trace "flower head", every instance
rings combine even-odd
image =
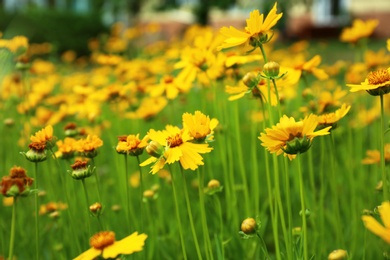
[[[369,72],[365,80],[365,81],[358,85],[354,84],[347,84],[347,86],[351,87],[350,91],[352,92],[356,92],[362,90],[363,90],[367,91],[370,95],[374,95],[374,96],[386,94],[390,92],[390,68],[386,68],[388,69],[381,69],[374,71]]]
[[[92,158],[96,156],[97,154],[97,148],[101,147],[103,144],[103,142],[98,136],[94,135],[89,135],[84,139],[79,139],[75,145],[75,149],[79,152],[84,156],[90,158]]]
[[[211,141],[213,140],[213,131],[218,124],[218,120],[214,118],[210,120],[209,116],[204,115],[203,113],[199,111],[195,111],[193,115],[189,113],[184,113],[182,116],[183,123],[184,127],[188,129],[189,133],[194,139],[194,140],[198,142]]]
[[[378,26],[379,22],[377,19],[370,19],[366,21],[364,21],[360,19],[355,19],[353,22],[352,27],[344,28],[341,34],[340,38],[342,42],[346,42],[355,43],[359,40],[363,38],[369,37],[374,31],[377,26]]]
[[[337,122],[346,115],[349,111],[351,107],[350,105],[343,104],[341,107],[334,112],[330,113],[323,114],[319,116],[318,117],[318,122],[320,127],[323,127],[332,126],[332,128],[335,128]]]
[[[271,38],[267,35],[271,32],[271,28],[276,25],[276,24],[283,14],[281,13],[277,14],[277,4],[276,2],[264,21],[264,15],[260,14],[259,10],[255,10],[250,13],[250,17],[246,21],[247,26],[246,26],[244,31],[241,31],[231,26],[229,27],[224,27],[220,29],[220,33],[227,38],[222,43],[218,48],[219,50],[232,47],[241,45],[247,43],[251,44],[254,48],[262,44],[268,42]]]
[[[315,130],[318,124],[318,119],[316,115],[311,114],[300,121],[295,121],[295,119],[291,117],[290,118],[285,115],[281,118],[279,123],[272,127],[265,130],[266,133],[261,133],[260,138],[262,146],[266,147],[267,150],[278,155],[283,153],[291,160],[295,157],[297,153],[302,153],[306,151],[310,148],[313,137],[329,134],[329,129],[332,127],[327,127],[316,132]]]
[[[390,244],[390,202],[383,202],[381,206],[379,208],[379,214],[384,226],[381,225],[373,216],[367,215],[363,215],[362,217],[362,221],[363,221],[366,228],[376,235],[382,238],[386,243]]]
[[[132,156],[137,156],[141,154],[146,146],[147,146],[148,136],[145,136],[141,141],[139,138],[139,134],[135,135],[131,135],[123,137],[118,137],[119,141],[116,147],[116,152],[124,154],[128,154]]]
[[[0,190],[1,194],[7,197],[26,196],[29,194],[31,185],[32,185],[33,181],[33,179],[28,177],[26,173],[26,170],[20,167],[14,166],[10,171],[9,175],[2,178],[0,185]]]
[[[208,153],[213,149],[206,144],[200,144],[191,142],[193,139],[187,129],[181,129],[174,126],[168,125],[164,131],[157,131],[153,129],[149,130],[148,135],[158,152],[151,154],[153,156],[139,165],[143,166],[154,163],[151,172],[154,174],[164,167],[165,163],[171,164],[179,160],[181,165],[184,169],[189,169],[193,170],[197,169],[199,165],[203,165],[203,159],[200,154]],[[155,150],[151,149],[150,150],[155,152]],[[149,151],[148,147],[146,150]]]
[[[47,149],[49,149],[52,147],[53,133],[53,127],[50,125],[47,126],[41,130],[35,133],[36,134],[30,137],[31,142],[40,143],[41,143],[45,144]]]
[[[105,259],[111,258],[115,258],[121,254],[129,255],[137,252],[142,251],[147,235],[143,234],[138,235],[138,232],[135,232],[129,236],[119,241],[115,241],[115,233],[111,231],[101,231],[90,238],[90,242],[91,248],[86,251],[73,260],[89,260],[97,258],[95,257],[101,256]]]

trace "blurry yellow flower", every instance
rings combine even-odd
[[[60,202],[56,203],[57,202],[49,202],[49,203],[41,205],[40,206],[39,211],[39,215],[43,215],[52,213],[52,212],[60,210],[64,210],[68,208],[68,205],[64,203]]]
[[[347,84],[347,86],[351,87],[350,91],[352,92],[356,92],[361,90],[365,90],[366,91],[371,95],[382,95],[388,93],[390,90],[390,68],[386,69],[380,69],[375,71],[369,72],[365,80],[365,81],[358,85],[354,84]]]
[[[387,49],[390,53],[390,39],[387,39]]]
[[[364,57],[365,63],[368,69],[374,69],[380,66],[385,66],[389,64],[390,60],[390,55],[386,53],[385,49],[381,49],[376,52],[375,51],[367,50],[364,55]]]
[[[3,200],[3,206],[12,206],[14,202],[14,198],[12,197],[4,197]]]
[[[376,235],[382,238],[386,243],[390,244],[390,203],[388,202],[383,202],[381,206],[378,207],[379,214],[381,219],[384,224],[384,226],[383,226],[373,217],[369,215],[363,215],[362,217],[362,221],[363,221],[366,228]]]
[[[16,36],[11,39],[8,40],[4,39],[0,39],[0,48],[2,48],[3,47],[8,49],[12,52],[18,54],[20,54],[26,51],[28,47],[28,39],[24,36]]]
[[[41,143],[45,144],[48,148],[50,148],[52,139],[53,139],[53,127],[50,125],[49,125],[35,133],[36,134],[30,137],[31,142],[37,143]]]
[[[379,22],[377,19],[370,19],[366,21],[364,21],[360,19],[355,19],[352,24],[352,27],[348,27],[343,29],[342,34],[341,32],[340,40],[344,42],[355,43],[359,40],[363,38],[369,37],[374,31],[377,26],[378,26]]]
[[[264,15],[260,14],[259,10],[255,10],[250,13],[250,17],[246,21],[247,26],[246,26],[244,31],[240,31],[232,26],[228,27],[222,27],[219,32],[227,38],[224,41],[218,48],[219,50],[236,46],[248,43],[255,47],[270,40],[269,39],[267,34],[271,32],[271,28],[276,25],[276,24],[283,14],[281,13],[277,14],[277,4],[276,2],[264,21]]]
[[[165,163],[171,164],[179,160],[181,165],[185,169],[189,169],[193,170],[197,169],[199,165],[204,165],[202,156],[200,154],[208,153],[213,149],[207,144],[201,144],[189,142],[193,139],[187,129],[181,129],[175,126],[167,125],[165,130],[161,131],[156,131],[153,129],[149,130],[148,135],[154,145],[162,148],[157,151],[161,152],[160,157],[151,157],[139,165],[144,166],[154,163],[151,172],[154,174],[164,167]],[[152,156],[159,156],[155,153],[151,153],[147,150]],[[151,150],[155,152],[156,148]]]
[[[380,153],[380,151],[378,150],[367,150],[366,153],[366,157],[362,160],[362,164],[379,164],[381,160]],[[385,144],[384,151],[385,162],[387,165],[390,161],[390,144]]]
[[[98,64],[103,65],[116,65],[120,63],[123,59],[121,56],[112,54],[97,54],[92,57],[94,61]]]
[[[302,153],[306,151],[310,148],[313,138],[317,136],[328,135],[331,127],[327,127],[318,131],[314,131],[318,125],[318,119],[316,115],[311,114],[300,121],[297,121],[292,117],[283,116],[277,124],[271,128],[264,129],[266,133],[261,133],[259,138],[262,146],[266,147],[267,150],[278,155],[283,153],[291,160],[295,157],[297,153]]]
[[[209,116],[204,115],[203,113],[199,111],[195,111],[193,115],[189,113],[184,113],[182,116],[183,124],[184,128],[188,129],[191,136],[198,142],[207,142],[213,140],[213,131],[218,124],[218,120],[214,118],[210,120]]]
[[[76,151],[80,152],[83,156],[90,158],[95,157],[97,154],[97,148],[101,147],[103,145],[103,141],[96,135],[86,135],[88,136],[84,139],[82,139],[78,140],[75,144],[75,147]]]
[[[294,68],[314,75],[317,79],[321,80],[325,80],[328,79],[328,75],[326,73],[323,69],[319,69],[318,67],[321,62],[321,56],[319,55],[315,55],[313,58],[308,61],[302,63],[295,66]]]
[[[158,114],[158,113],[164,109],[168,102],[166,98],[162,97],[147,97],[142,100],[140,105],[135,112],[129,112],[125,114],[126,119],[127,118],[136,119],[143,119],[148,120],[152,118]]]
[[[323,114],[318,116],[318,122],[321,127],[323,126],[327,127],[328,126],[332,126],[332,128],[334,128],[336,123],[348,113],[351,107],[350,105],[344,104],[341,107],[334,112],[330,113]]]
[[[72,158],[74,156],[74,152],[76,151],[75,147],[77,142],[76,139],[68,137],[67,136],[64,140],[60,140],[56,142],[57,148],[58,146],[58,150],[55,154],[55,155],[57,158],[66,159]]]
[[[104,259],[115,258],[119,255],[123,254],[128,255],[132,254],[136,252],[142,251],[147,235],[143,234],[138,235],[138,232],[135,232],[129,236],[119,241],[115,241],[115,233],[110,231],[101,231],[90,238],[90,242],[91,248],[86,251],[73,260],[92,260],[99,256],[103,257]]]
[[[135,135],[130,135],[122,137],[118,137],[119,141],[116,147],[116,151],[119,153],[123,153],[128,154],[133,156],[137,156],[141,154],[148,143],[148,136],[145,136],[141,141],[139,138],[139,134]]]
[[[185,93],[189,91],[191,87],[191,83],[190,85],[189,82],[184,82],[174,77],[169,75],[165,75],[160,81],[160,83],[155,85],[152,85],[147,88],[147,92],[149,93],[151,97],[166,96],[166,98],[171,100],[175,99],[178,95],[180,93]]]

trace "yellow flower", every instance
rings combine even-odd
[[[40,143],[45,144],[48,149],[51,147],[51,142],[53,138],[53,128],[50,124],[43,129],[35,133],[36,134],[30,137],[31,142],[36,143]]]
[[[378,208],[380,217],[384,225],[383,227],[374,217],[367,215],[363,215],[362,217],[362,221],[363,221],[366,228],[376,235],[382,238],[386,243],[390,244],[390,203],[388,202],[383,202],[379,209]]]
[[[381,160],[380,158],[380,154],[379,150],[367,150],[366,153],[366,157],[362,160],[362,164],[379,164]],[[385,154],[384,155],[386,164],[390,162],[390,144],[385,144],[384,150]]]
[[[387,40],[387,49],[390,53],[390,38],[388,39]]]
[[[184,82],[177,79],[169,75],[166,75],[161,79],[159,84],[149,86],[145,91],[149,92],[151,97],[156,97],[164,95],[169,99],[171,100],[175,99],[178,95],[180,93],[185,93],[189,91],[191,87],[191,83],[190,85],[189,82]]]
[[[388,69],[381,69],[374,71],[369,72],[365,80],[365,81],[358,85],[352,84],[347,84],[347,86],[351,87],[350,91],[352,92],[356,92],[361,90],[365,90],[371,95],[382,95],[388,93],[390,90],[390,68],[386,68]]]
[[[191,136],[198,142],[202,142],[206,141],[207,142],[213,140],[213,131],[218,124],[218,120],[214,118],[210,120],[209,116],[204,115],[203,113],[199,111],[195,111],[194,115],[193,115],[189,113],[184,113],[182,116],[183,124],[184,128],[188,129]]]
[[[60,140],[56,142],[57,148],[58,146],[58,150],[55,154],[57,158],[67,159],[73,157],[75,151],[76,139],[67,137],[63,140]]]
[[[334,112],[330,113],[323,114],[319,116],[318,117],[318,121],[319,125],[324,126],[332,126],[333,129],[335,125],[335,124],[348,113],[351,107],[350,105],[343,104],[341,107]]]
[[[260,138],[262,147],[263,145],[267,150],[278,155],[283,153],[291,160],[295,157],[297,153],[302,153],[306,151],[310,148],[313,137],[330,134],[329,133],[330,126],[318,131],[315,130],[318,124],[318,119],[316,115],[311,114],[300,121],[297,121],[292,117],[283,116],[277,124],[271,128],[264,129],[266,133],[261,133]]]
[[[88,136],[84,139],[81,139],[76,142],[75,146],[75,150],[79,152],[84,156],[91,158],[95,157],[97,154],[97,148],[102,146],[103,145],[103,141],[96,135],[86,135]]]
[[[302,55],[298,55],[297,57],[292,60],[294,69],[311,74],[320,80],[325,80],[329,77],[326,72],[322,69],[318,68],[321,62],[321,57],[320,55],[316,55],[308,61],[305,61],[304,57]]]
[[[92,260],[101,255],[104,259],[115,258],[121,254],[129,255],[134,253],[142,251],[147,235],[143,234],[138,235],[138,232],[135,232],[129,236],[119,241],[115,241],[115,236],[114,232],[108,231],[102,231],[98,233],[91,237],[90,242],[91,248],[86,251],[73,260]]]
[[[148,136],[145,136],[141,141],[139,138],[139,134],[135,135],[130,135],[122,137],[118,137],[119,141],[116,147],[116,151],[119,153],[126,153],[133,156],[137,156],[141,154],[148,143]]]
[[[241,45],[249,42],[253,46],[269,41],[267,34],[271,32],[271,28],[276,25],[276,24],[283,14],[281,13],[277,14],[277,4],[276,2],[264,21],[264,15],[259,13],[259,10],[255,10],[250,13],[250,17],[246,21],[247,26],[246,26],[244,31],[240,31],[232,26],[228,27],[224,27],[220,29],[220,33],[226,37],[224,41],[217,49],[219,50],[232,47]]]
[[[148,135],[152,141],[150,144],[164,148],[161,150],[162,154],[158,157],[151,157],[139,165],[144,166],[153,163],[151,173],[155,174],[161,169],[163,168],[166,163],[171,164],[179,160],[181,165],[185,169],[189,169],[193,170],[197,169],[199,165],[204,165],[202,156],[199,154],[209,153],[213,149],[207,144],[192,143],[193,138],[190,135],[188,129],[181,129],[175,126],[167,125],[165,130],[161,131],[157,131],[153,129],[149,130]],[[159,156],[155,153],[152,153],[156,150],[152,149],[151,156]],[[146,149],[149,154],[149,150],[147,147]]]
[[[379,22],[377,19],[370,19],[366,21],[364,21],[360,19],[355,19],[352,24],[352,27],[350,27],[344,28],[339,39],[343,42],[355,43],[362,38],[365,38],[370,36],[374,31],[377,26],[378,26]]]

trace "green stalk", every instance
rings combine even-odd
[[[197,170],[199,183],[198,188],[200,207],[201,218],[203,233],[205,250],[206,252],[207,259],[213,259],[213,254],[212,249],[207,222],[205,210],[204,193],[204,172],[199,170],[199,167]]]
[[[35,186],[35,190],[36,190],[34,198],[35,200],[35,235],[36,243],[35,241],[36,251],[36,259],[39,260],[39,214],[38,216],[39,210],[38,191],[38,162],[35,162],[35,168],[34,166],[35,172],[35,178],[34,182]]]
[[[88,231],[90,235],[91,233],[91,221],[89,215],[89,206],[90,206],[88,193],[87,190],[85,183],[85,179],[83,179],[85,178],[81,179],[83,187],[85,197],[86,201],[87,209],[88,227]]]
[[[101,204],[103,204],[103,202],[101,198],[101,191],[99,179],[96,168],[95,170],[95,174],[94,174],[96,182],[98,194],[98,199]],[[95,163],[94,158],[91,158],[92,166],[94,169],[95,167]]]
[[[211,195],[214,197],[214,204],[216,204],[216,206],[218,217],[220,224],[220,235],[219,241],[221,241],[221,242],[220,246],[222,255],[222,259],[225,259],[225,252],[223,242],[223,230],[224,224],[222,214],[222,209],[220,201],[218,196],[215,194]]]
[[[380,145],[380,152],[381,164],[380,162],[381,167],[381,171],[383,188],[383,193],[384,201],[388,201],[389,199],[388,191],[389,193],[386,173],[385,164],[384,137],[385,133],[384,116],[385,118],[384,112],[384,108],[383,95],[380,95],[381,113],[381,123],[380,128],[381,126]]]
[[[125,164],[125,175],[126,181],[125,179],[126,193],[126,206],[128,225],[129,229],[132,230],[131,217],[132,210],[130,208],[131,203],[130,202],[130,191],[128,183],[129,178],[128,163],[128,155],[126,154],[124,154]]]
[[[298,168],[300,192],[301,208],[302,225],[303,243],[303,252],[304,260],[308,260],[308,249],[307,242],[308,244],[307,236],[307,232],[306,213],[306,208],[305,204],[304,191],[303,176],[301,164],[301,154],[299,153],[297,154],[298,164]]]
[[[12,208],[11,228],[10,240],[9,251],[9,255],[8,259],[11,260],[13,259],[13,252],[14,248],[15,234],[16,216],[16,205],[17,197],[14,197]]]
[[[143,213],[144,209],[143,200],[143,195],[144,187],[143,180],[142,167],[139,165],[141,164],[139,156],[136,156],[137,160],[138,168],[139,168],[140,182],[140,216],[141,226],[140,224],[141,230],[144,230],[144,223],[143,218],[144,214]]]
[[[176,209],[176,214],[179,228],[179,232],[181,244],[182,251],[184,259],[187,260],[187,254],[186,252],[184,239],[182,226],[179,209],[179,205],[178,203],[176,185],[174,175],[171,169],[171,167],[168,168],[170,168],[172,184],[173,189],[174,201]]]
[[[192,213],[190,205],[191,204],[188,193],[187,184],[185,176],[183,169],[184,168],[180,165],[181,174],[184,181],[184,184],[181,186],[183,186],[186,203],[187,208],[187,212],[190,222],[191,229],[194,241],[198,259],[202,259],[202,257],[199,244],[196,233],[196,230],[194,224]]]

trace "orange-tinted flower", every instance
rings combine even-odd
[[[266,133],[261,133],[260,138],[262,146],[266,147],[267,150],[278,155],[283,153],[291,160],[295,157],[297,153],[302,153],[306,151],[310,148],[313,138],[319,136],[329,134],[330,126],[318,131],[314,131],[318,125],[318,117],[312,114],[297,122],[293,117],[288,118],[285,114],[276,125],[271,128],[264,129]]]
[[[333,126],[331,127],[334,128],[336,123],[348,113],[351,107],[350,105],[343,104],[341,107],[334,112],[330,113],[323,114],[318,116],[318,122],[321,127]]]
[[[120,140],[119,141],[116,147],[116,152],[121,153],[128,154],[133,156],[137,156],[141,154],[148,143],[148,136],[145,136],[141,141],[139,138],[139,134],[135,135],[128,135],[127,137],[123,137],[117,138]]]
[[[29,195],[30,192],[30,188],[33,182],[33,179],[28,177],[26,173],[26,170],[21,167],[14,166],[10,171],[9,175],[2,178],[0,185],[0,190],[1,194],[7,197],[25,196]]]
[[[64,140],[60,140],[56,142],[57,148],[58,146],[58,150],[55,154],[57,158],[68,159],[73,157],[76,150],[75,148],[77,141],[76,139],[68,137],[67,136]]]
[[[259,10],[255,10],[250,13],[250,17],[246,21],[246,26],[244,31],[241,31],[231,26],[229,27],[224,27],[220,29],[220,33],[226,37],[224,41],[218,48],[219,50],[232,47],[248,43],[255,47],[270,40],[268,35],[271,31],[271,28],[274,27],[283,14],[281,13],[277,14],[277,4],[276,2],[264,21],[264,15],[260,14]]]
[[[104,259],[115,258],[119,255],[128,255],[132,254],[136,252],[142,251],[147,235],[143,234],[138,235],[137,231],[121,240],[115,242],[115,233],[110,231],[101,231],[90,238],[90,242],[91,248],[86,251],[73,260],[90,260],[94,259],[99,256],[103,257]]]
[[[51,142],[53,138],[53,128],[50,124],[43,129],[35,133],[36,134],[30,137],[31,142],[40,143],[44,143],[48,149],[49,148],[52,146]]]
[[[362,164],[379,164],[381,160],[380,153],[380,151],[378,150],[367,150],[366,153],[366,157],[362,160]],[[390,144],[385,144],[384,148],[384,152],[385,162],[387,165],[390,161]]]
[[[85,139],[81,139],[77,141],[75,145],[75,149],[79,152],[84,156],[90,158],[91,158],[95,157],[97,154],[97,148],[101,147],[103,145],[103,141],[96,135],[88,135]]]

